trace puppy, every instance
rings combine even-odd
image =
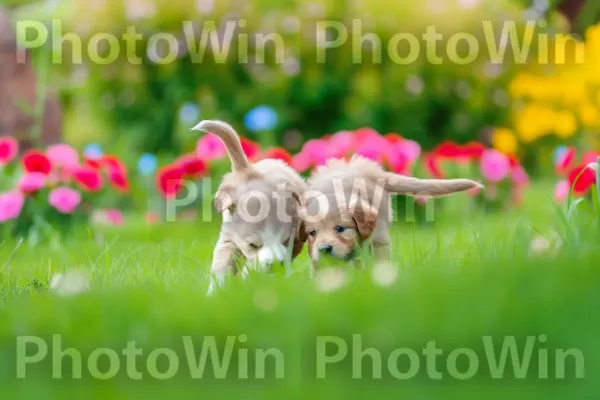
[[[214,252],[211,270],[219,287],[224,281],[228,272],[237,273],[235,260],[240,256],[249,264],[256,265],[265,270],[269,270],[275,261],[293,260],[301,251],[307,239],[304,232],[299,232],[300,221],[298,212],[301,196],[306,188],[306,182],[297,172],[281,160],[265,159],[251,164],[243,151],[238,134],[229,124],[219,121],[205,120],[192,129],[215,134],[223,141],[232,165],[232,171],[223,177],[214,198],[214,205],[217,211],[223,215],[221,230]],[[209,294],[215,290],[215,281],[209,288]]]
[[[356,255],[357,246],[369,241],[374,256],[379,261],[390,260],[390,237],[388,231],[392,215],[391,194],[402,194],[429,197],[446,195],[483,186],[479,183],[465,179],[420,179],[387,172],[375,162],[360,156],[353,156],[350,160],[332,159],[317,169],[308,180],[308,188],[303,197],[301,213],[306,234],[308,238],[308,246],[314,272],[318,267],[318,261],[323,254],[347,261],[352,260]]]

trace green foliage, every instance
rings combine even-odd
[[[240,9],[231,1],[220,2],[181,0],[162,2],[147,0],[139,4],[151,5],[146,15],[136,15],[125,2],[108,1],[93,10],[63,3],[51,15],[62,20],[62,33],[78,32],[85,50],[93,34],[112,33],[118,38],[132,25],[144,38],[136,43],[135,54],[144,61],[138,65],[127,60],[124,41],[120,41],[121,57],[108,65],[93,64],[84,50],[83,66],[64,62],[54,70],[76,81],[63,88],[63,96],[67,109],[67,137],[74,142],[104,141],[151,152],[179,152],[192,146],[195,138],[188,133],[193,121],[181,121],[180,110],[187,103],[198,104],[198,118],[218,118],[230,121],[247,136],[260,140],[267,133],[253,132],[243,126],[244,116],[254,107],[264,104],[274,108],[279,121],[273,130],[278,144],[295,151],[299,145],[292,132],[299,132],[307,139],[340,130],[370,126],[384,133],[397,132],[417,140],[428,149],[446,137],[462,142],[483,137],[488,127],[504,122],[507,97],[504,88],[516,68],[509,52],[501,66],[489,62],[490,39],[482,33],[482,21],[490,20],[499,34],[505,18],[523,24],[523,8],[511,1],[484,0],[471,9],[448,5],[440,11],[427,2],[407,3],[378,0],[358,5],[351,2],[258,1]],[[419,58],[407,65],[398,64],[390,53],[391,39],[398,33],[410,33],[420,40],[430,25],[444,37],[438,43],[436,53],[444,60],[439,65],[428,60],[425,42],[421,39]],[[210,46],[203,57],[195,58],[186,43],[191,39],[200,44],[202,32],[208,35],[212,21],[223,30],[223,22],[244,19],[248,26],[236,30],[226,58],[220,60]],[[472,34],[479,38],[480,52],[478,59],[467,65],[457,65],[448,60],[446,45],[450,36],[456,32]],[[343,46],[326,50],[324,63],[318,63],[319,43],[316,25],[320,21],[344,22],[350,36]],[[179,56],[169,65],[159,65],[148,56],[149,38],[158,32],[171,34],[179,39]],[[376,58],[377,50],[360,47],[360,33],[375,33],[381,42],[381,61]],[[278,33],[284,46],[269,44],[262,50],[253,39],[260,33]],[[243,34],[249,38],[248,64],[243,61]],[[186,34],[183,21],[193,21],[195,35]],[[400,56],[407,57],[409,49],[405,42],[397,48]],[[69,44],[65,44],[63,57],[66,61],[73,55]],[[352,19],[360,19],[362,32],[352,26]],[[209,14],[203,13],[201,3],[215,8]],[[457,52],[463,57],[467,51],[463,41]],[[254,62],[264,55],[265,63]],[[335,38],[335,28],[328,33]]]

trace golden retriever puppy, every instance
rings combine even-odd
[[[387,172],[375,162],[360,156],[353,156],[350,160],[332,159],[317,169],[308,180],[308,188],[302,199],[301,215],[303,228],[308,236],[308,246],[314,272],[318,267],[318,261],[323,254],[339,259],[350,261],[356,256],[357,247],[368,241],[376,259],[380,261],[390,260],[390,238],[388,230],[392,219],[391,194],[401,194],[427,197],[442,196],[483,186],[475,181],[464,179],[420,179]]]
[[[306,182],[297,172],[281,160],[265,159],[252,164],[244,154],[238,134],[229,124],[219,121],[208,120],[200,122],[194,129],[215,134],[224,142],[233,169],[223,177],[214,198],[214,205],[217,211],[223,215],[221,230],[213,255],[211,271],[215,276],[217,285],[223,284],[228,272],[236,273],[236,259],[239,255],[249,264],[268,271],[274,262],[294,259],[301,251],[307,238],[298,230],[300,223],[298,210],[301,196],[306,187]],[[212,282],[208,293],[215,291],[215,282]]]

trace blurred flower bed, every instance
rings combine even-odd
[[[230,168],[223,145],[215,136],[189,131],[200,119],[217,118],[230,122],[241,133],[244,150],[252,162],[266,157],[283,159],[305,175],[332,157],[347,157],[356,153],[381,163],[387,170],[412,176],[440,178],[467,177],[482,180],[487,190],[470,193],[464,209],[505,209],[520,205],[532,175],[549,175],[547,165],[556,165],[556,201],[563,201],[569,193],[588,200],[597,174],[587,166],[597,157],[600,104],[596,68],[600,62],[600,26],[590,26],[583,40],[569,44],[564,55],[550,51],[547,63],[535,57],[543,44],[534,39],[529,63],[517,63],[509,45],[503,44],[507,52],[504,63],[492,63],[486,51],[470,65],[434,64],[421,58],[409,65],[393,64],[383,51],[382,63],[372,63],[373,49],[363,51],[362,63],[353,63],[353,42],[328,50],[325,64],[315,61],[320,42],[316,34],[316,21],[349,21],[360,17],[364,34],[373,32],[384,41],[396,33],[411,32],[418,37],[431,25],[446,36],[459,32],[481,35],[481,21],[489,19],[500,33],[505,21],[515,21],[520,35],[527,34],[525,22],[544,17],[547,23],[537,27],[535,33],[550,33],[548,47],[553,50],[555,42],[568,38],[566,22],[552,11],[556,2],[540,1],[481,0],[431,1],[411,5],[383,0],[339,4],[332,0],[309,1],[291,0],[285,3],[202,0],[175,0],[168,2],[147,0],[68,2],[62,0],[22,7],[17,14],[32,19],[61,18],[63,34],[76,31],[85,46],[92,35],[103,32],[120,36],[129,25],[145,35],[134,50],[144,58],[138,65],[122,57],[107,65],[89,63],[52,65],[51,83],[60,88],[65,111],[64,145],[18,155],[18,144],[10,137],[0,138],[0,169],[5,177],[0,190],[0,221],[4,229],[27,234],[42,220],[62,228],[66,214],[75,221],[121,225],[128,210],[144,211],[149,224],[169,219],[166,202],[194,193],[195,200],[177,210],[176,218],[193,219],[204,213],[212,195],[205,183],[218,180]],[[278,63],[272,49],[267,46],[264,63],[258,62],[255,44],[250,40],[248,62],[239,62],[238,42],[233,41],[226,62],[218,63],[209,48],[202,62],[194,62],[181,21],[191,20],[198,30],[203,22],[217,21],[222,35],[224,22],[242,19],[248,23],[236,33],[279,33],[285,41],[284,62]],[[163,66],[146,51],[149,37],[160,32],[177,36],[180,50],[173,62]],[[579,50],[585,49],[585,63],[556,62],[557,58],[573,62]],[[415,199],[416,212],[425,210],[431,200]],[[41,172],[31,167],[31,159],[45,167]],[[34,53],[47,59],[58,54]],[[36,204],[37,215],[30,213],[30,204]]]
[[[436,1],[409,3],[386,0],[340,3],[333,0],[271,2],[266,0],[252,2],[204,0],[144,0],[76,2],[57,0],[44,7],[34,6],[22,8],[20,15],[43,20],[59,17],[63,34],[76,31],[85,46],[92,35],[99,32],[111,33],[119,37],[131,25],[145,38],[137,42],[136,54],[144,56],[140,65],[127,62],[124,56],[107,66],[89,63],[54,65],[53,82],[61,86],[66,113],[65,139],[78,147],[90,142],[109,145],[125,157],[146,152],[169,157],[192,150],[197,137],[189,133],[189,127],[202,118],[217,118],[229,121],[243,134],[265,146],[280,146],[291,152],[297,152],[304,142],[329,133],[368,126],[380,132],[401,132],[403,136],[415,140],[425,149],[432,149],[445,139],[463,143],[474,140],[489,141],[488,132],[495,126],[505,126],[510,114],[509,83],[522,67],[512,62],[511,49],[507,49],[506,62],[493,64],[486,49],[482,47],[481,56],[469,65],[434,64],[421,57],[409,65],[400,65],[391,61],[384,49],[381,63],[373,63],[373,50],[365,43],[362,63],[353,63],[353,44],[351,40],[341,47],[327,50],[326,63],[316,63],[316,53],[319,48],[316,21],[343,21],[349,27],[353,18],[361,18],[363,34],[374,32],[385,43],[396,33],[407,32],[420,37],[430,25],[446,38],[455,32],[471,33],[482,39],[481,22],[488,19],[500,33],[505,21],[515,21],[521,34],[527,20],[544,16],[549,20],[547,31],[562,31],[568,28],[552,11],[553,1],[478,0]],[[250,39],[248,63],[239,63],[238,41],[233,40],[226,63],[216,63],[210,48],[201,62],[193,62],[181,21],[192,21],[198,34],[203,22],[216,21],[222,34],[224,22],[244,19],[248,25],[235,33],[279,33],[286,44],[282,62],[278,63],[272,48],[267,46],[264,63],[258,62],[255,43]],[[159,32],[172,34],[179,39],[179,51],[174,62],[162,66],[147,55],[148,37]],[[440,42],[439,53],[443,55],[447,39]],[[64,57],[68,58],[70,45],[66,43]]]
[[[206,211],[222,175],[231,168],[224,145],[216,136],[207,133],[197,141],[195,150],[164,163],[151,153],[142,154],[135,165],[128,165],[114,155],[103,154],[101,146],[94,144],[87,146],[81,154],[68,144],[53,145],[43,150],[29,150],[19,157],[19,144],[13,137],[0,137],[0,173],[2,177],[0,189],[0,227],[7,236],[27,238],[34,241],[55,237],[68,239],[76,226],[84,226],[90,229],[99,225],[123,225],[127,214],[146,213],[146,223],[195,219]],[[342,131],[306,142],[298,153],[292,154],[280,147],[264,147],[252,140],[242,136],[242,146],[249,159],[254,162],[267,158],[282,159],[305,176],[332,158],[348,158],[357,155],[371,159],[379,163],[387,170],[403,175],[436,178],[467,177],[478,179],[486,185],[486,191],[472,191],[462,204],[467,213],[477,209],[503,209],[518,205],[528,182],[528,176],[516,157],[506,155],[477,142],[460,145],[447,140],[430,152],[424,152],[417,142],[394,133],[382,135],[372,128],[362,128],[354,131]],[[397,211],[416,213],[407,217],[409,221],[425,222],[423,217],[430,199],[405,197],[413,202],[396,202]]]
[[[600,68],[600,25],[595,25],[588,29],[583,39],[566,47],[565,55],[556,55],[558,62],[546,65],[529,64],[511,80],[509,90],[511,97],[511,110],[508,124],[497,128],[494,133],[493,142],[496,148],[509,154],[516,154],[523,158],[531,168],[548,165],[565,151],[565,146],[572,146],[581,153],[600,148],[600,76],[597,72]]]

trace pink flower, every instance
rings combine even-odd
[[[429,199],[427,198],[429,197],[418,196],[416,197],[415,198],[415,202],[420,206],[425,206]]]
[[[370,128],[363,128],[355,131],[355,136],[357,144],[356,147],[356,153],[364,157],[380,163],[384,162],[390,152],[390,148],[388,140],[382,136],[376,131]]]
[[[53,165],[54,165],[69,171],[79,166],[79,154],[74,148],[67,144],[57,144],[49,147],[46,151],[46,155]]]
[[[371,128],[365,127],[366,128],[362,128],[358,129],[354,132],[356,140],[361,142],[363,141],[367,141],[367,140],[380,138],[385,139],[375,130]]]
[[[210,161],[216,159],[220,159],[226,156],[227,152],[225,147],[223,143],[220,138],[213,134],[206,134],[199,139],[197,143],[196,152],[197,156],[202,160],[206,161]]]
[[[307,153],[301,152],[296,154],[292,157],[292,159],[291,166],[299,172],[304,172],[310,169],[312,165],[311,159],[309,155]]]
[[[481,170],[482,174],[486,180],[496,183],[504,179],[510,173],[510,160],[502,153],[492,149],[486,149],[483,153],[481,161]]]
[[[331,136],[328,142],[331,147],[331,149],[333,156],[338,158],[342,158],[346,156],[355,149],[355,138],[353,132],[347,131],[340,131]]]
[[[385,158],[386,160],[389,150],[386,146],[383,146],[374,141],[370,141],[361,143],[355,153],[365,158],[375,161],[382,164]]]
[[[412,140],[403,140],[396,143],[395,147],[399,152],[407,157],[409,163],[413,163],[420,157],[421,153],[421,146],[416,142]]]
[[[523,167],[521,166],[517,166],[511,169],[511,176],[514,183],[519,186],[524,186],[528,184],[529,182],[529,178],[527,173]]]
[[[391,171],[398,173],[407,174],[411,165],[421,156],[421,147],[417,142],[410,140],[402,140],[391,142],[388,138],[387,153],[387,158]]]
[[[43,188],[47,182],[47,178],[45,174],[38,172],[29,172],[22,176],[18,183],[18,187],[21,192],[25,194],[31,194],[36,192]]]
[[[0,194],[0,223],[4,223],[4,222],[18,218],[21,212],[24,205],[25,199],[23,194],[16,190],[11,191]]]
[[[327,160],[334,157],[333,150],[326,140],[320,139],[314,139],[306,142],[303,147],[301,152],[305,154],[310,160],[312,166],[317,166],[324,165]]]
[[[120,226],[124,224],[124,216],[123,214],[120,210],[112,208],[114,209],[109,209],[105,210],[105,217],[108,223],[114,225]]]
[[[0,166],[6,165],[16,158],[19,150],[19,143],[15,138],[8,136],[4,137],[0,137]]]
[[[400,152],[396,151],[390,151],[387,158],[388,160],[388,165],[391,171],[398,174],[408,175],[410,172],[410,164],[406,155]]]
[[[556,184],[554,192],[554,197],[556,202],[561,202],[565,200],[568,196],[571,189],[571,188],[570,184],[568,180],[561,180]]]
[[[555,167],[557,172],[560,173],[566,172],[571,165],[576,155],[574,148],[570,147],[560,152],[557,158]]]
[[[52,206],[60,212],[64,214],[69,214],[74,212],[81,202],[81,194],[76,190],[66,187],[59,187],[54,189],[50,192],[48,200],[50,205]]]

